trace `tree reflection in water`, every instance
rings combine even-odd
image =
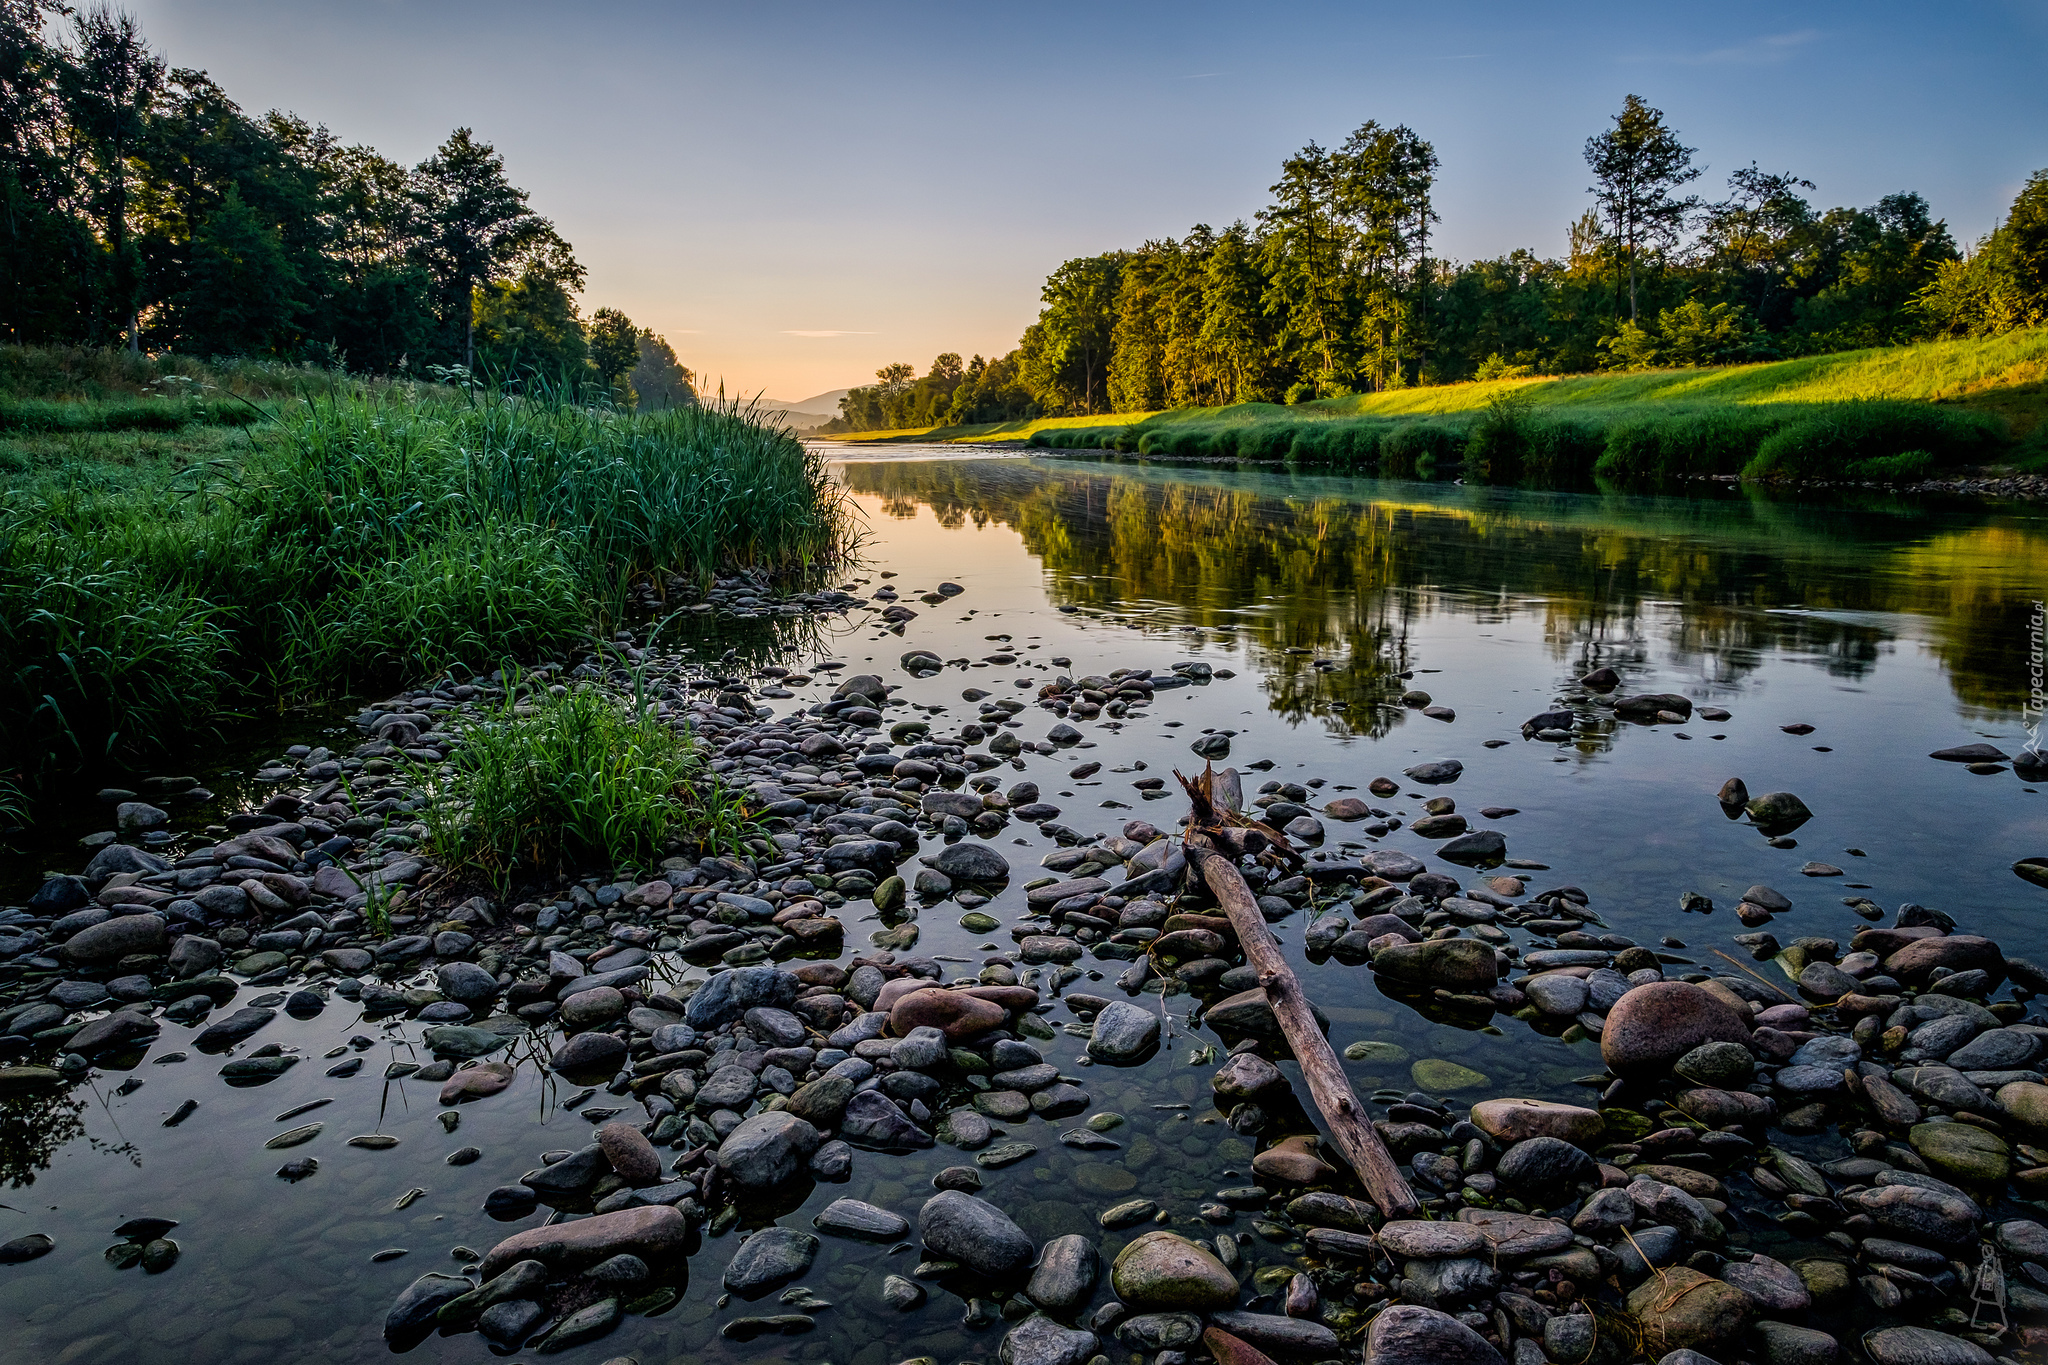
[[[1908,630],[1942,660],[1959,701],[1991,712],[2021,705],[2026,621],[2048,553],[2048,519],[2029,509],[1931,507],[1868,494],[1799,500],[1758,489],[1702,488],[1698,496],[1547,492],[1270,472],[1036,460],[857,461],[840,467],[850,490],[877,498],[884,515],[907,517],[929,507],[942,527],[1008,525],[1045,567],[1053,602],[1143,621],[1163,605],[1172,626],[1234,633],[1263,672],[1272,708],[1294,720],[1313,716],[1335,730],[1380,734],[1401,673],[1427,663],[1411,656],[1411,626],[1434,613],[1456,613],[1490,625],[1536,621],[1561,673],[1646,658],[1653,630],[1710,692],[1742,681],[1772,651],[1813,659],[1839,680],[1856,681]]]

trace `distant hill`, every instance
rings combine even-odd
[[[832,417],[839,416],[839,402],[850,392],[845,387],[816,395],[805,400],[793,401],[764,398],[759,402],[762,408]]]
[[[842,388],[797,401],[763,398],[758,400],[757,411],[761,418],[780,421],[797,432],[812,430],[839,416],[838,402],[849,390]]]

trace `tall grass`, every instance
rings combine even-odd
[[[305,696],[530,658],[618,624],[636,576],[705,578],[734,565],[800,575],[846,555],[853,526],[821,461],[788,434],[756,424],[734,406],[635,415],[541,399],[482,396],[462,404],[340,391],[286,407],[242,456],[116,481],[70,466],[0,493],[0,708],[17,721],[0,731],[0,767],[30,772],[107,755],[132,759],[189,734],[224,704],[263,693]]]
[[[446,776],[426,776],[429,803],[423,813],[433,854],[458,874],[506,889],[521,875],[558,872],[584,859],[601,858],[613,867],[651,867],[677,837],[711,850],[738,851],[750,829],[737,794],[723,788],[702,765],[692,742],[662,721],[641,696],[624,702],[591,688],[578,688],[521,702],[510,691],[502,707],[466,727]]]
[[[1179,421],[1045,431],[1031,437],[1038,448],[1110,449],[1158,455],[1280,461],[1427,479],[1456,468],[1475,481],[1574,486],[1596,473],[1609,478],[1735,476],[1751,479],[1900,479],[2003,458],[2010,452],[2004,422],[1996,416],[1943,405],[1879,401],[1745,406],[1731,403],[1570,409],[1543,407],[1524,392],[1501,390],[1478,412],[1409,417],[1283,418],[1260,412],[1255,420]]]

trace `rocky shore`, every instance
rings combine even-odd
[[[602,655],[530,671],[528,686],[650,686],[760,814],[746,855],[678,849],[657,867],[606,869],[496,898],[450,883],[425,853],[413,772],[447,761],[477,707],[503,699],[504,678],[412,691],[362,711],[347,752],[299,746],[262,771],[275,794],[198,842],[158,838],[177,779],[111,797],[119,836],[0,918],[0,1095],[55,1089],[173,1047],[220,1059],[223,1083],[255,1086],[304,1064],[344,1081],[364,1068],[360,1036],[315,1059],[261,1037],[279,1010],[305,1020],[347,1000],[371,1019],[420,1021],[433,1059],[397,1074],[435,1087],[448,1131],[537,1063],[574,1087],[593,1141],[505,1171],[484,1209],[520,1229],[448,1274],[423,1274],[388,1309],[392,1347],[473,1330],[501,1349],[571,1350],[675,1304],[690,1266],[722,1280],[720,1332],[732,1341],[811,1332],[828,1310],[872,1322],[950,1294],[1004,1365],[1365,1360],[1373,1365],[1833,1365],[1976,1365],[2037,1357],[2048,1342],[2048,1020],[2044,969],[1933,909],[1848,899],[1839,925],[1817,899],[1753,886],[1738,905],[1740,959],[1609,933],[1586,891],[1548,883],[1450,796],[1463,766],[1429,761],[1350,796],[1225,768],[1218,790],[1308,856],[1250,848],[1242,862],[1263,914],[1318,961],[1369,974],[1385,998],[1463,1026],[1597,1039],[1603,1065],[1580,1105],[1506,1094],[1452,1101],[1486,1079],[1451,1061],[1409,1058],[1393,1037],[1351,1045],[1361,1075],[1407,1075],[1364,1096],[1428,1216],[1386,1222],[1317,1138],[1263,991],[1178,849],[1168,778],[1132,776],[1131,797],[1169,803],[1105,832],[1045,801],[1031,770],[1085,778],[1113,759],[1117,730],[1170,692],[1207,683],[1209,666],[1001,678],[1019,656],[901,655],[903,675],[963,674],[972,720],[909,708],[885,677],[836,665],[739,673],[620,641]],[[1183,1198],[1125,1197],[1137,1183],[1100,1176],[1075,1188],[1095,1231],[1035,1238],[986,1186],[992,1173],[1056,1153],[1137,1155],[1125,1127],[1143,1069],[1184,1025],[1207,1031],[1208,1121],[1250,1156],[1227,1186],[1198,1162]],[[1596,675],[1523,728],[1539,744],[1593,724],[1679,724],[1694,708],[1678,695],[1618,696]],[[908,1210],[843,1197],[802,1227],[781,1223],[817,1182],[872,1181],[893,1162],[943,1146],[962,1154]],[[914,1250],[871,1302],[830,1304],[805,1282],[825,1237]],[[920,916],[944,907],[984,942],[979,962],[920,955]],[[167,1272],[179,1255],[172,1227],[138,1226],[108,1259]],[[1013,867],[1002,841],[1028,823],[1057,846],[1036,868]],[[0,1245],[0,1262],[29,1262],[54,1245],[42,1232]],[[1784,802],[1740,793],[1760,830],[1789,815]],[[1195,735],[1193,761],[1228,759],[1230,733]],[[728,608],[780,612],[763,590],[727,588]],[[831,695],[779,716],[761,701],[792,699],[820,679]],[[286,1154],[280,1180],[317,1179],[318,1159]],[[282,1151],[318,1134],[311,1116],[268,1143]]]

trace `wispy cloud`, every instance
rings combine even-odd
[[[873,331],[863,331],[828,329],[785,329],[782,334],[806,338],[833,338],[851,335],[875,335]]]
[[[1754,66],[1775,65],[1789,60],[1803,48],[1822,37],[1819,30],[1810,28],[1785,33],[1760,36],[1735,45],[1712,49],[1702,53],[1676,54],[1662,59],[1690,65],[1731,65]]]
[[[1188,74],[1178,78],[1184,80],[1198,80],[1224,76],[1230,73],[1223,71],[1210,71],[1206,72]]]
[[[1430,60],[1445,61],[1479,60],[1488,58],[1493,54],[1469,53],[1462,54],[1441,54],[1434,56]]]

